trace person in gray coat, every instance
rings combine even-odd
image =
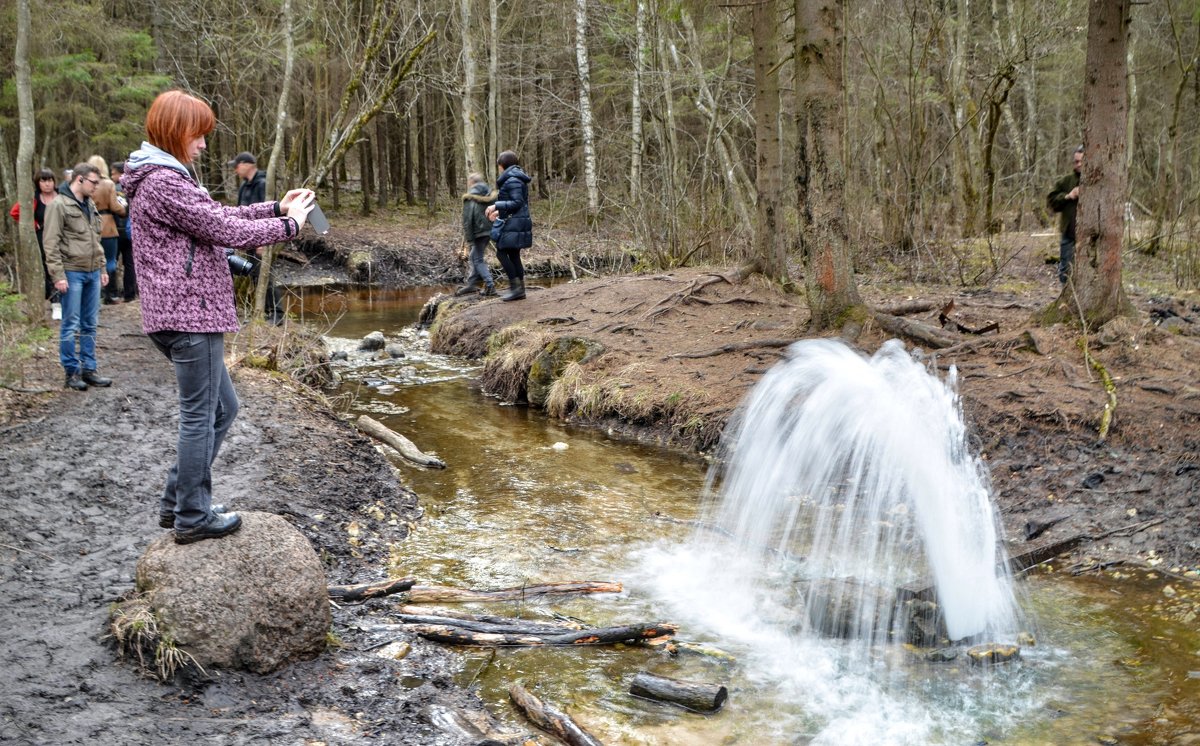
[[[494,203],[498,193],[490,189],[481,173],[472,173],[467,178],[468,191],[463,196],[462,222],[465,240],[470,247],[469,260],[471,271],[464,284],[455,292],[455,296],[464,296],[475,292],[476,283],[483,282],[483,288],[480,295],[494,297],[497,293],[484,255],[489,243],[492,224],[485,214],[486,208]]]

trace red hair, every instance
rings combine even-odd
[[[146,129],[149,142],[174,156],[182,163],[190,163],[186,147],[198,137],[211,133],[215,128],[216,121],[213,111],[207,103],[182,91],[172,90],[160,94],[153,102],[147,114]]]

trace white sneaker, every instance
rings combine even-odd
[[[62,320],[62,307],[60,303],[52,303],[52,320]]]

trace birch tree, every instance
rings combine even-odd
[[[467,173],[483,171],[480,157],[477,122],[476,94],[477,84],[476,64],[472,25],[471,0],[459,0],[463,67],[463,79],[461,97],[461,108],[464,156]]]
[[[636,205],[640,198],[643,145],[642,126],[642,82],[646,67],[646,28],[647,0],[636,0],[635,37],[634,69],[631,98],[630,157],[629,194],[630,202]]]
[[[32,158],[35,146],[34,112],[29,54],[31,29],[30,0],[17,0],[17,35],[14,63],[19,115],[19,137],[16,164],[18,197],[24,219],[20,221],[18,230],[19,240],[17,255],[19,290],[24,296],[25,316],[32,322],[40,322],[44,313],[44,282],[42,266],[34,228],[34,193],[31,178],[33,171]]]
[[[579,111],[581,132],[583,144],[583,162],[587,201],[587,211],[589,222],[594,221],[599,215],[599,191],[597,173],[595,139],[591,98],[590,70],[587,41],[588,16],[587,11],[587,0],[576,0],[575,14],[576,28],[575,46],[577,71],[579,86]]]
[[[274,140],[266,172],[267,199],[277,199],[279,191],[276,179],[279,174],[277,164],[282,161],[283,144],[288,104],[295,66],[294,19],[292,0],[283,0],[281,11],[281,19],[284,29],[285,44],[284,53],[284,75],[276,112]],[[265,279],[255,284],[253,313],[256,319],[262,319],[265,313],[267,292],[271,283]],[[277,251],[277,245],[270,245],[263,250],[259,278],[269,278]]]

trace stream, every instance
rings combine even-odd
[[[1196,580],[1173,577],[1167,567],[1075,575],[1036,568],[1017,582],[1018,599],[1037,644],[1024,647],[1019,662],[986,670],[969,666],[962,655],[946,664],[912,660],[890,668],[888,687],[830,664],[829,640],[816,647],[745,623],[733,599],[710,598],[687,570],[704,558],[688,557],[708,465],[694,456],[614,439],[602,431],[572,427],[521,406],[507,406],[479,392],[477,362],[431,354],[425,336],[413,328],[421,306],[438,288],[399,290],[317,288],[304,291],[294,312],[327,334],[332,348],[352,348],[368,333],[381,330],[406,356],[382,362],[334,364],[342,380],[336,395],[353,415],[368,414],[448,462],[446,470],[426,470],[397,461],[402,480],[418,494],[426,515],[406,542],[392,549],[389,575],[414,575],[420,582],[469,588],[497,588],[556,581],[609,580],[625,584],[621,594],[466,607],[468,611],[535,618],[560,613],[594,626],[671,622],[681,625],[677,640],[698,645],[701,651],[668,655],[662,648],[608,647],[464,649],[458,683],[477,687],[492,711],[516,724],[521,720],[508,703],[508,684],[520,680],[535,694],[567,711],[605,744],[944,744],[1200,743],[1200,597]],[[719,713],[706,716],[629,696],[629,680],[638,672],[727,685],[730,699]],[[897,645],[880,656],[910,656]]]

